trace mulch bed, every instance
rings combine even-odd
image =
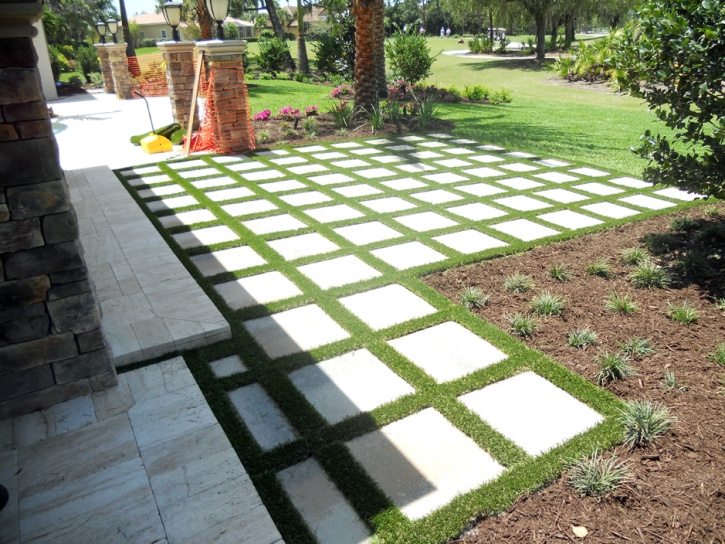
[[[708,357],[720,342],[725,342],[725,312],[716,308],[713,296],[725,296],[725,271],[716,256],[714,276],[699,282],[676,276],[668,289],[636,289],[627,278],[632,268],[619,263],[619,253],[629,247],[642,247],[646,234],[671,232],[668,221],[677,213],[534,249],[525,253],[453,269],[425,277],[426,283],[456,302],[463,286],[475,286],[492,295],[487,306],[474,312],[482,318],[508,331],[507,315],[530,312],[530,302],[537,293],[548,290],[563,295],[567,305],[562,316],[541,320],[539,329],[525,343],[593,381],[597,366],[592,362],[599,350],[618,351],[618,344],[634,336],[651,339],[657,351],[633,364],[638,374],[606,387],[621,400],[648,399],[668,405],[679,420],[674,431],[649,447],[632,450],[617,446],[614,453],[629,464],[635,479],[602,500],[580,496],[566,485],[566,475],[540,491],[520,498],[505,515],[476,520],[468,530],[450,543],[579,541],[571,526],[585,526],[589,532],[587,542],[694,542],[725,543],[725,396],[722,382],[725,370]],[[629,318],[604,310],[604,301],[613,290],[632,295],[641,310]],[[667,318],[667,302],[681,303],[686,300],[695,306],[700,316],[697,324],[686,326]],[[599,346],[579,351],[566,345],[568,331],[588,326],[599,335]],[[536,284],[532,293],[510,293],[503,288],[503,279],[516,271],[532,276]],[[609,257],[615,277],[611,279],[585,275],[585,267],[600,257]],[[675,252],[657,258],[662,265],[671,265],[674,256],[696,240],[694,233],[676,235]],[[572,279],[563,283],[547,277],[551,265],[567,262]],[[700,227],[724,222],[725,206],[720,206],[720,217],[704,218],[700,207],[686,213],[697,220]],[[673,373],[686,390],[665,389],[662,381],[666,369]],[[710,255],[720,255],[723,247],[722,239],[703,249]]]

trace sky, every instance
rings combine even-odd
[[[131,17],[142,12],[151,13],[155,12],[155,4],[154,0],[125,0],[125,4],[128,17]],[[113,0],[117,10],[120,12],[120,9],[118,0]]]

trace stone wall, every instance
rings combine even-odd
[[[88,273],[78,237],[78,226],[62,171],[36,64],[37,56],[30,37],[25,37],[21,36],[0,39],[0,194],[0,420],[47,407],[53,404],[115,385],[116,375],[109,359],[100,325],[100,309]],[[22,4],[39,10],[40,3]]]

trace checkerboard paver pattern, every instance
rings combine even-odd
[[[237,409],[256,460],[303,442],[308,429],[297,427],[293,407],[303,402],[332,436],[349,422],[370,416],[386,422],[384,413],[444,386],[457,411],[487,431],[471,438],[463,433],[455,418],[425,403],[406,416],[357,432],[340,430],[340,438],[374,487],[409,520],[422,519],[456,498],[493,482],[518,462],[536,462],[537,457],[596,427],[605,418],[564,389],[532,371],[522,375],[500,342],[478,331],[461,309],[430,294],[417,278],[422,274],[557,237],[582,232],[656,211],[669,211],[697,197],[675,189],[655,190],[641,180],[591,167],[439,133],[306,146],[231,157],[211,157],[120,172],[214,290],[250,346],[244,353],[206,362],[217,380],[237,380],[227,388],[228,401]],[[327,542],[346,527],[362,541],[370,533],[335,479],[311,456],[309,463],[298,457],[276,476],[314,535]],[[254,376],[265,369],[287,384],[287,391],[270,390]],[[512,459],[483,437],[492,433],[516,453]],[[485,377],[507,363],[512,368],[490,385]],[[333,515],[322,511],[341,497],[347,501]],[[537,410],[544,406],[551,417],[540,425]],[[530,410],[515,411],[515,399],[521,397]],[[502,416],[500,401],[510,407]]]

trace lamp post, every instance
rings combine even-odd
[[[95,26],[100,37],[101,41],[102,44],[106,44],[105,43],[106,23],[102,21],[98,21]]]
[[[169,0],[163,4],[162,10],[167,24],[172,27],[172,40],[176,42],[180,41],[180,36],[177,27],[179,26],[181,18],[181,14],[182,2],[178,1]]]
[[[217,38],[220,40],[224,40],[224,34],[222,25],[228,14],[230,1],[228,0],[206,0],[206,5],[210,14],[217,24]]]
[[[118,21],[110,19],[106,22],[107,27],[111,34],[113,39],[113,43],[118,43],[116,33],[117,35],[119,24],[118,26]]]

